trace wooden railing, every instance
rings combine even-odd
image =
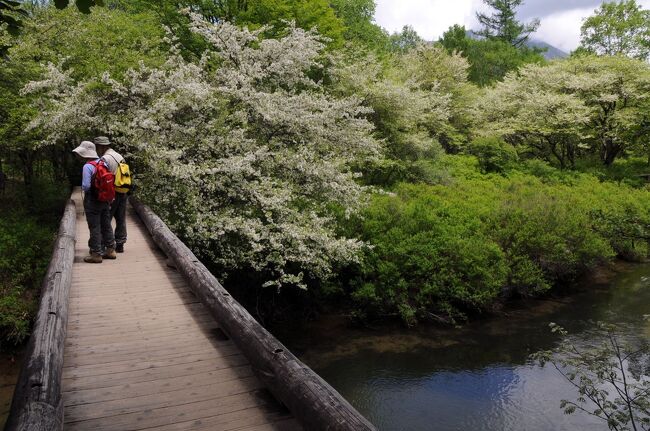
[[[219,325],[242,351],[250,362],[256,374],[277,399],[283,403],[308,431],[328,430],[343,430],[352,431],[375,430],[374,426],[368,421],[333,388],[292,354],[289,350],[264,328],[227,292],[210,272],[151,209],[132,198],[131,203],[145,224],[156,243],[184,276],[194,293],[209,310]]]
[[[68,296],[70,289],[73,263],[75,254],[76,208],[74,203],[71,199],[67,204],[60,225],[51,260],[42,285],[40,304],[24,362],[14,393],[10,414],[4,431],[57,431],[63,429],[63,406],[61,394],[61,382],[68,315]]]

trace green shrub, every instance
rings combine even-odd
[[[4,343],[17,344],[23,341],[29,334],[29,326],[32,314],[35,307],[34,299],[38,297],[38,289],[50,259],[53,236],[52,230],[27,217],[6,216],[0,219],[0,342]]]
[[[408,324],[442,313],[454,320],[467,312],[485,310],[501,296],[539,294],[553,286],[571,281],[591,268],[616,255],[628,258],[641,256],[648,251],[646,238],[650,237],[650,191],[610,183],[602,183],[593,176],[575,173],[565,176],[548,168],[543,178],[515,171],[505,177],[498,175],[469,175],[448,185],[399,184],[392,194],[375,196],[358,226],[358,235],[370,244],[358,280],[352,283],[354,300],[368,314],[399,314]],[[471,158],[456,159],[455,172],[470,169]]]
[[[640,175],[650,173],[650,167],[647,157],[629,157],[625,158],[617,158],[611,166],[606,166],[598,159],[594,158],[590,159],[582,159],[578,161],[576,166],[578,170],[594,175],[602,181],[613,181],[623,183],[635,187],[643,186],[646,182]]]
[[[69,195],[67,187],[39,181],[27,190],[13,183],[10,192],[4,197],[0,197],[0,351],[9,349],[21,343],[29,336],[31,320],[36,309],[40,285],[51,257],[53,241],[61,214],[62,204]]]
[[[513,146],[496,137],[481,137],[472,141],[468,149],[469,153],[476,156],[479,162],[482,173],[503,173],[513,168],[518,160],[518,154]]]

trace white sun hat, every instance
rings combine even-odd
[[[79,154],[83,158],[98,158],[98,153],[97,155],[95,144],[89,141],[82,141],[80,145],[71,152]]]

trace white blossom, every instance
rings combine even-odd
[[[229,271],[253,269],[263,276],[266,286],[294,285],[305,288],[309,279],[327,279],[337,267],[357,261],[364,243],[337,235],[335,217],[338,207],[352,213],[363,206],[365,193],[349,163],[378,156],[380,146],[372,136],[372,126],[364,117],[370,111],[355,98],[335,97],[326,93],[320,83],[311,79],[309,72],[321,67],[319,60],[324,46],[316,34],[293,27],[280,40],[261,40],[262,30],[250,31],[227,23],[211,24],[193,16],[193,30],[201,34],[215,47],[213,52],[194,65],[173,52],[165,65],[157,70],[141,66],[128,72],[120,83],[107,74],[79,85],[65,80],[66,72],[52,65],[42,81],[30,84],[25,91],[42,92],[49,103],[34,125],[46,129],[51,143],[93,130],[105,130],[124,151],[136,172],[141,195],[198,254],[222,267],[225,277]],[[208,66],[216,61],[219,65],[215,72]]]

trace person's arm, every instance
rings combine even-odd
[[[92,177],[95,172],[95,167],[89,163],[86,163],[83,168],[82,177],[82,191],[86,192],[90,191],[92,184]]]

